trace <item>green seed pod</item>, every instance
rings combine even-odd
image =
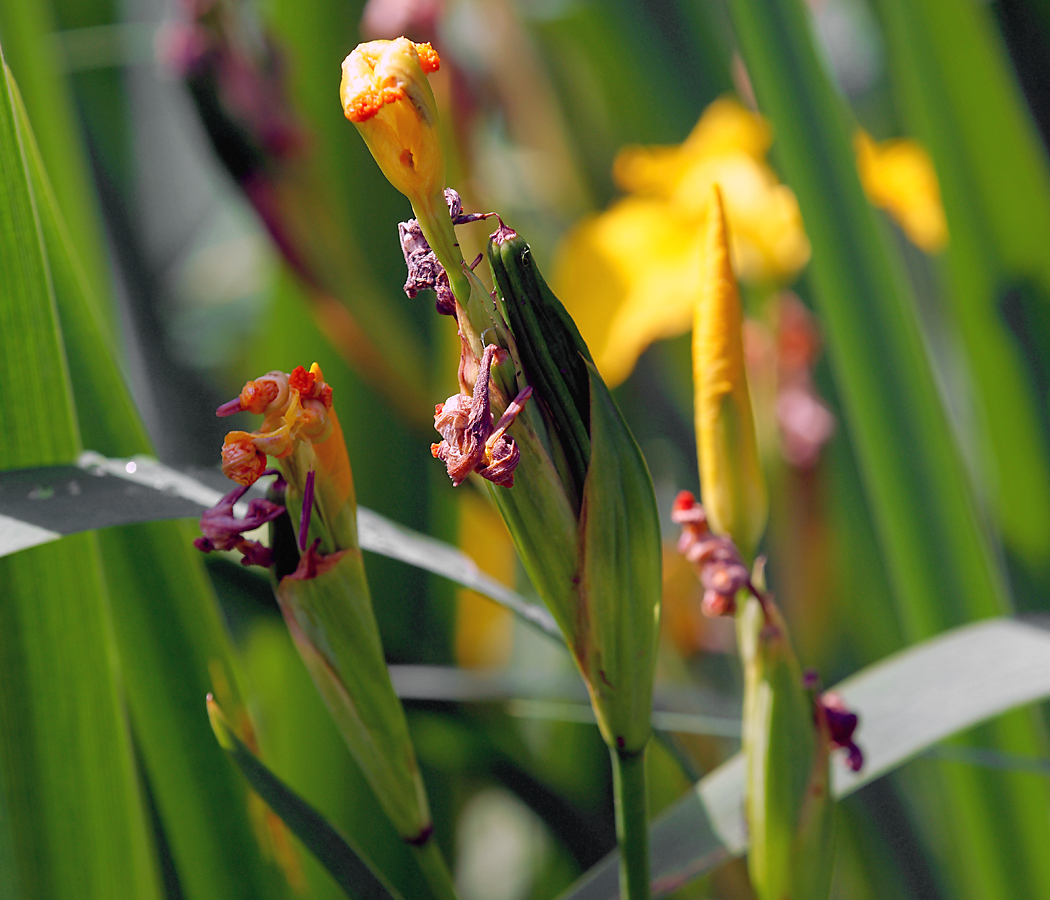
[[[317,556],[312,548],[304,555],[297,571],[281,580],[276,591],[278,602],[295,643],[315,683],[348,746],[398,833],[408,842],[423,843],[430,834],[431,822],[428,805],[409,735],[403,709],[395,693],[386,666],[359,550],[347,550],[326,556]]]
[[[581,498],[590,455],[589,419],[590,381],[585,363],[593,361],[589,351],[567,311],[547,285],[534,263],[529,244],[507,228],[488,243],[488,257],[510,327],[515,336],[525,379],[535,389],[534,397],[555,440],[560,444],[567,462],[576,506]]]

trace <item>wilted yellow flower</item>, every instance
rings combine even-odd
[[[861,182],[870,201],[890,214],[913,243],[929,254],[942,250],[948,241],[948,231],[936,173],[931,159],[922,145],[912,139],[897,139],[876,143],[864,130],[858,130],[854,142]]]
[[[403,36],[392,41],[375,41],[361,44],[343,61],[340,98],[346,117],[356,125],[387,179],[413,202],[442,194],[444,186],[444,159],[437,127],[438,121],[435,99],[425,74],[439,69],[440,60],[430,44],[415,44]]]
[[[710,209],[704,235],[699,294],[696,301],[693,340],[694,396],[697,441],[703,502],[711,528],[717,534],[729,536],[747,556],[752,556],[766,524],[767,496],[759,457],[744,361],[742,312],[737,284],[730,261],[725,219],[719,189],[715,185],[710,192]]]
[[[628,376],[641,352],[655,340],[680,334],[690,327],[695,291],[696,258],[700,247],[700,235],[711,186],[720,185],[730,229],[731,252],[737,273],[748,282],[788,283],[808,261],[810,251],[794,193],[779,182],[765,160],[772,136],[764,118],[726,97],[710,105],[683,145],[668,147],[628,147],[621,152],[614,163],[614,180],[629,195],[602,213],[585,218],[564,240],[556,261],[554,286],[580,327],[606,380],[613,385]]]

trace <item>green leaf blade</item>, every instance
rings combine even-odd
[[[235,734],[216,703],[208,696],[208,714],[217,740],[243,774],[268,804],[325,867],[349,897],[359,900],[401,900],[400,895],[374,871],[370,864],[312,807],[296,795],[261,762]]]
[[[0,858],[9,867],[0,880],[14,886],[14,898],[97,899],[123,897],[160,898],[157,866],[117,687],[115,650],[95,538],[84,534],[59,544],[30,549],[0,562],[0,582],[4,587],[0,613],[0,771],[5,839]],[[26,162],[27,141],[16,118],[17,90],[5,66],[0,95],[0,330],[0,418],[0,468],[70,461],[80,449],[51,281]]]

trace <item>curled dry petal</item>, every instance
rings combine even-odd
[[[200,525],[202,536],[194,540],[195,546],[203,552],[239,550],[243,555],[242,564],[268,566],[272,565],[273,556],[270,550],[258,542],[245,539],[243,535],[285,514],[285,506],[260,498],[250,500],[246,516],[239,519],[234,512],[234,507],[247,490],[247,486],[242,485],[221,498],[216,505],[201,516]]]
[[[227,434],[222,451],[223,474],[246,487],[255,482],[266,467],[266,457],[284,458],[292,453],[298,441],[305,439],[315,444],[325,441],[333,433],[332,390],[325,382],[319,366],[315,362],[309,370],[300,365],[288,374],[276,370],[258,379],[247,382],[237,399],[219,407],[218,414],[224,415],[239,411],[248,411],[265,416],[262,427],[256,432],[234,431]]]
[[[455,395],[435,408],[435,426],[444,440],[431,446],[432,455],[446,463],[447,472],[456,487],[473,471],[496,484],[507,487],[513,487],[513,474],[520,457],[520,451],[506,432],[531,394],[531,388],[527,387],[521,391],[495,426],[490,406],[490,374],[492,363],[506,357],[507,352],[488,344],[483,353],[472,396],[463,393]]]
[[[858,715],[848,709],[839,695],[831,692],[825,692],[817,697],[815,711],[818,716],[822,715],[827,723],[832,748],[842,748],[847,750],[847,764],[853,772],[859,771],[863,764],[863,753],[852,737],[859,723]]]

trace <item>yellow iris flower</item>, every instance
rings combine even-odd
[[[720,185],[729,224],[733,264],[741,279],[751,283],[788,283],[808,261],[810,250],[794,194],[779,181],[765,160],[772,137],[765,119],[726,97],[710,105],[683,145],[671,147],[630,147],[623,150],[614,163],[614,179],[628,195],[603,212],[586,218],[565,238],[555,263],[554,287],[580,328],[607,383],[616,384],[628,376],[638,357],[651,342],[685,332],[692,322],[703,224],[712,186]]]
[[[628,377],[641,353],[654,341],[684,333],[691,324],[706,207],[712,185],[720,187],[728,225],[732,265],[741,282],[777,286],[789,284],[809,260],[810,248],[794,193],[779,181],[766,161],[773,134],[764,118],[726,96],[711,104],[681,146],[625,147],[614,161],[613,178],[626,195],[603,212],[585,217],[564,239],[555,260],[553,286],[580,328],[607,383],[614,385]],[[860,178],[870,202],[888,212],[915,244],[928,253],[943,249],[948,237],[936,174],[929,156],[920,144],[907,138],[877,144],[861,130],[854,141]]]

